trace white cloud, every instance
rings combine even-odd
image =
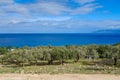
[[[0,16],[5,17],[5,13],[6,14],[3,10],[0,10]]]
[[[85,5],[84,5],[72,11],[72,14],[87,14],[91,12],[92,12],[98,8],[99,8],[103,7],[97,4],[87,4]]]
[[[95,0],[77,0],[75,1],[81,4],[85,4],[88,3],[95,2]]]
[[[20,32],[25,31],[32,30],[36,32],[45,32],[46,30],[49,32],[54,32],[52,31],[61,32],[87,32],[89,29],[90,31],[93,29],[110,28],[116,28],[115,26],[117,23],[117,25],[120,29],[119,25],[120,21],[116,22],[117,21],[92,21],[72,20],[72,18],[71,16],[84,14],[88,14],[95,11],[97,9],[103,7],[94,1],[96,0],[79,0],[73,1],[78,4],[80,5],[71,9],[71,5],[67,5],[69,4],[67,2],[71,1],[69,0],[39,0],[35,3],[31,3],[27,4],[16,3],[12,0],[0,0],[0,3],[3,5],[0,5],[0,17],[1,15],[0,22],[0,32],[6,32],[11,30],[14,32],[16,29],[16,32],[20,30],[22,31]],[[85,28],[88,27],[88,29]],[[62,16],[65,15],[67,16]]]
[[[28,9],[34,12],[38,12],[40,14],[48,14],[55,15],[59,15],[65,12],[68,12],[69,10],[69,8],[63,5],[59,4],[55,2],[49,2],[45,3],[47,2],[41,2],[43,3],[31,4],[30,7],[32,7]]]
[[[71,17],[66,16],[63,16],[59,17],[39,17],[34,20],[41,21],[62,21],[71,20],[73,18]]]
[[[12,0],[0,0],[2,4],[3,2],[4,4],[0,6],[0,8],[2,11],[3,12],[7,14],[13,14],[15,13],[21,15],[30,15],[32,16],[33,14],[42,15],[60,15],[69,14],[67,15],[75,14],[73,15],[80,14],[87,14],[99,8],[100,8],[102,7],[98,4],[96,4],[98,3],[93,1],[95,0],[77,0],[77,3],[81,5],[80,6],[73,8],[75,9],[71,8],[70,4],[68,7],[67,2],[71,1],[69,0],[59,0],[61,1],[55,0],[39,0],[39,1],[35,3],[25,4],[20,4],[16,3]],[[84,4],[87,3],[89,4]],[[92,3],[93,2],[95,3]],[[7,5],[4,5],[5,4]],[[85,5],[82,5],[83,4]]]
[[[10,4],[14,2],[13,0],[0,0],[0,4]]]
[[[71,0],[35,0],[40,3],[45,2],[56,2],[64,4],[65,3]]]
[[[24,22],[32,23],[33,22],[44,21],[48,22],[46,21],[52,21],[52,22],[56,21],[60,22],[58,21],[65,21],[70,20],[73,18],[69,16],[64,16],[52,17],[48,16],[50,17],[39,16],[41,17],[33,17],[35,18],[30,17],[26,18],[22,17],[18,18],[19,17],[7,17],[3,19],[4,18],[0,18],[0,25],[2,23],[6,24],[10,23],[11,24],[16,24]]]
[[[26,6],[18,4],[8,4],[10,5],[2,6],[1,5],[1,9],[7,14],[13,13],[25,15],[26,13],[28,16],[28,12],[29,13],[27,8],[26,7]]]
[[[106,28],[110,28],[115,29],[116,28],[120,28],[120,21],[118,20],[113,21],[115,20],[106,20],[102,23],[106,25]]]
[[[70,20],[58,21],[45,20],[41,21],[41,20],[29,22],[20,22],[19,21],[20,20],[16,20],[12,22],[14,23],[10,23],[3,25],[0,24],[0,32],[6,31],[7,32],[9,30],[13,30],[13,32],[18,31],[18,33],[21,29],[21,32],[29,32],[27,31],[31,30],[31,32],[53,32],[51,33],[58,32],[77,32],[75,33],[82,32],[80,33],[86,32],[90,32],[98,30],[109,29],[117,29],[119,28],[120,30],[120,21],[112,20],[94,20],[96,21],[90,20],[76,20],[68,19]],[[3,28],[7,30],[5,30],[1,29]],[[15,21],[17,21],[19,22],[17,22]]]
[[[66,5],[65,2],[70,1],[68,0],[63,1],[63,0],[60,2],[61,1],[51,0],[52,1],[48,0],[46,1],[41,2],[43,1],[38,2],[40,3],[29,5],[29,8],[28,9],[33,11],[34,12],[38,12],[40,14],[48,14],[57,15],[68,14],[69,15],[74,13],[74,15],[79,14],[87,14],[97,9],[103,7],[97,3],[91,3],[95,1],[93,0],[86,0],[82,1],[84,0],[79,0],[78,4],[79,2],[80,6],[77,7],[73,9],[72,10],[71,6]],[[88,3],[90,4],[81,5],[82,4],[84,3]],[[50,2],[47,2],[48,1]]]

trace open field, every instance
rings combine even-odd
[[[55,75],[43,74],[39,75],[35,74],[36,75],[27,74],[23,75],[25,74],[1,74],[0,76],[0,80],[120,80],[120,75],[109,75],[103,74],[105,75],[101,74],[90,74],[92,75],[84,74],[59,74]]]

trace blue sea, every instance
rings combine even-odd
[[[3,47],[10,46],[17,47],[30,46],[30,47],[37,46],[45,46],[49,45],[56,46],[73,45],[80,45],[95,44],[112,44],[119,43],[120,41],[120,34],[93,34],[95,33],[89,34],[71,34],[73,33],[69,34],[65,33],[66,34],[0,34],[0,46],[5,46]]]

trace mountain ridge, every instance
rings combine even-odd
[[[102,30],[95,31],[92,33],[119,33],[120,35],[120,29],[106,29]]]

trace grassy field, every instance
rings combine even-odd
[[[5,65],[0,67],[0,72],[1,74],[8,73],[18,73],[33,74],[65,74],[63,73],[68,74],[74,74],[72,73],[79,74],[120,74],[120,67],[117,67],[109,65],[103,65],[103,62],[102,65],[100,60],[91,61],[93,60],[89,61],[91,60],[81,60],[77,63],[71,63],[69,60],[69,63],[65,63],[64,65],[56,65],[58,64],[53,65],[49,65],[33,66],[18,67],[11,65],[7,66]]]

